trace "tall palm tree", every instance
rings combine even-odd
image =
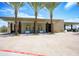
[[[54,33],[53,28],[53,24],[52,20],[53,16],[52,11],[61,3],[55,2],[45,2],[45,4],[44,2],[45,6],[48,10],[50,14],[50,18],[51,28],[51,33]]]
[[[18,35],[18,23],[17,20],[18,22],[17,17],[19,8],[23,6],[24,3],[22,2],[9,2],[8,4],[13,8],[14,8],[15,20],[15,35]]]
[[[42,8],[43,8],[43,6],[42,2],[29,2],[28,4],[32,7],[35,13],[35,17],[34,24],[34,33],[36,34],[37,33],[37,29],[36,28],[37,22],[38,10]]]

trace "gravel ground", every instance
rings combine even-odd
[[[50,56],[79,56],[79,32],[64,32],[62,33],[49,34],[45,34],[33,35],[26,35],[22,34],[18,36],[5,35],[1,35],[0,33],[0,50],[13,50],[27,52],[27,51],[38,54],[44,54]],[[15,54],[8,54],[10,53],[6,54],[5,52],[5,54],[1,52],[0,51],[0,55],[17,55]]]

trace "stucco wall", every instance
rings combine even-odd
[[[23,18],[19,19],[21,18],[17,19],[21,22],[21,33],[25,33],[26,29],[26,26],[29,25],[30,27],[30,31],[33,31],[34,21],[34,19],[29,19],[25,18],[27,19],[21,19]],[[63,32],[64,30],[64,21],[62,20],[57,20],[53,19],[53,26],[54,32]],[[46,23],[49,23],[50,25],[50,18],[49,20],[45,19],[47,20],[43,19],[37,19],[37,28],[36,26],[38,32],[39,27],[38,29],[38,26],[41,26],[43,31],[46,32]],[[12,21],[13,23],[15,22],[13,21]],[[8,20],[8,22],[9,22],[9,21]]]
[[[54,24],[54,32],[64,32],[64,21],[57,21],[53,22]]]

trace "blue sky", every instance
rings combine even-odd
[[[77,2],[70,2],[72,3],[68,2],[63,2],[55,8],[53,12],[53,18],[56,19],[62,19],[67,22],[79,22],[79,6],[75,3]],[[34,11],[27,3],[22,7],[20,8],[18,13],[18,17],[24,17],[29,18],[30,17],[34,18]],[[2,2],[0,2],[0,18],[1,16],[6,17],[4,16],[9,17],[10,15],[10,17],[14,16],[14,9],[10,6]],[[38,18],[50,18],[49,15],[49,11],[45,8],[41,9],[38,11]],[[0,26],[6,25],[7,27],[7,22],[5,22],[0,19]]]

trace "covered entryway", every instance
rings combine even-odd
[[[8,25],[10,29],[10,33],[15,33],[15,29],[16,31],[15,26],[14,22],[8,22]],[[18,22],[18,33],[21,33],[21,22]]]
[[[47,23],[46,24],[46,30],[47,34],[49,32],[51,32],[51,24]]]
[[[14,33],[15,31],[14,32],[15,27],[14,29],[14,23],[12,22],[8,22],[8,29],[9,33]]]
[[[18,28],[19,26],[18,32],[21,33],[21,22],[19,22]]]

